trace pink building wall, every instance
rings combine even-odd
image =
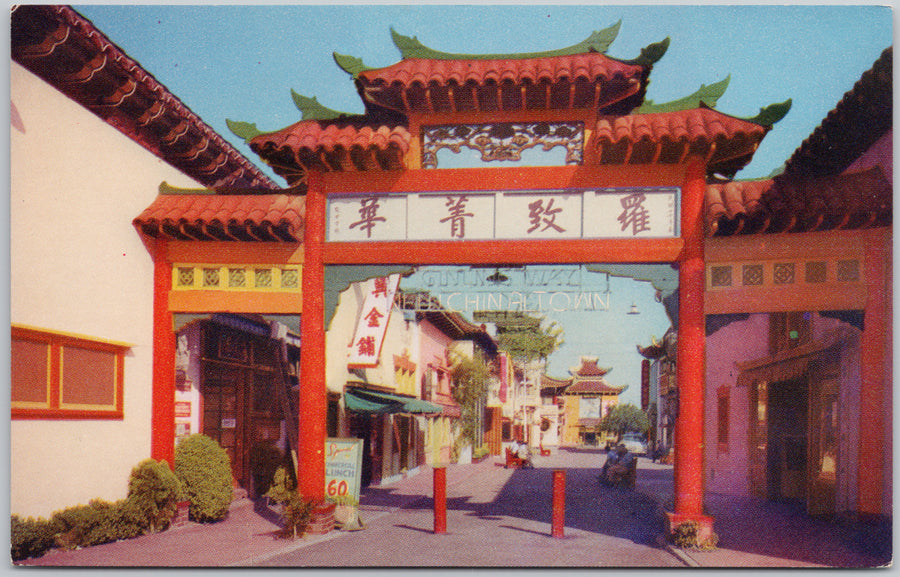
[[[421,333],[420,348],[420,361],[419,366],[422,376],[419,380],[420,384],[429,365],[445,369],[449,368],[447,361],[447,351],[453,341],[450,337],[443,333],[427,320],[423,318],[419,323]],[[440,389],[435,391],[438,396],[431,400],[439,402],[452,403],[452,399],[449,379],[440,379]]]
[[[734,322],[707,337],[705,422],[704,427],[704,466],[706,491],[734,495],[750,495],[749,438],[749,392],[747,387],[735,385],[740,374],[736,364],[768,356],[769,317],[767,313],[750,314],[747,320]],[[860,331],[842,321],[813,314],[812,327],[812,341],[829,342],[838,334],[842,345],[838,351],[841,370],[840,374],[839,453],[837,467],[836,512],[853,511],[856,506],[858,476],[857,471],[859,440],[858,434],[860,386]],[[729,423],[727,451],[722,451],[718,441],[718,396],[723,387],[729,395]]]
[[[734,322],[724,327],[707,337],[706,380],[704,419],[704,462],[706,491],[736,495],[749,495],[749,465],[748,460],[749,400],[747,387],[735,387],[739,373],[735,363],[757,359],[768,355],[769,318],[765,313],[751,314],[747,320]],[[720,452],[718,441],[718,392],[720,387],[725,387],[729,396],[729,423],[727,452]]]

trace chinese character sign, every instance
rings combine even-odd
[[[636,188],[573,189],[540,191],[492,191],[430,192],[384,195],[335,195],[329,199],[329,241],[491,240],[605,238],[670,238],[678,235],[678,207],[680,191],[674,187],[644,187]]]
[[[505,193],[498,196],[498,217],[496,225],[496,239],[553,239],[576,238],[581,237],[582,201],[582,192],[570,193],[549,192],[545,193],[524,192],[520,193]]]
[[[329,199],[328,212],[328,232],[329,240],[350,241],[367,241],[394,240],[406,234],[406,200],[404,196],[390,195],[339,195]]]
[[[449,193],[443,194],[430,193],[413,195],[408,198],[408,229],[407,240],[479,240],[492,238],[495,212],[494,193]]]
[[[381,277],[369,280],[362,284],[363,292],[363,304],[352,341],[348,353],[348,365],[352,367],[371,367],[377,365],[378,359],[385,334],[388,320],[393,306],[394,297],[399,284],[400,274],[394,274],[387,277]]]
[[[651,188],[638,188],[634,189],[605,189],[586,192],[584,198],[584,238],[670,238],[678,235],[678,189],[672,188],[655,189]]]

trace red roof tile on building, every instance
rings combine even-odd
[[[305,197],[284,194],[238,195],[184,194],[161,195],[132,222],[142,234],[152,237],[164,237],[176,240],[226,240],[288,242],[302,242],[305,207]]]
[[[892,217],[892,187],[878,166],[867,170],[830,177],[810,179],[773,179],[754,181],[740,181],[709,185],[706,191],[706,226],[708,234],[721,236],[735,234],[791,232],[805,232],[840,229],[852,229],[890,225]]]
[[[312,151],[323,150],[330,153],[339,147],[348,150],[354,147],[365,149],[373,148],[381,150],[386,150],[393,145],[404,153],[409,149],[411,137],[408,131],[402,126],[393,127],[383,126],[374,127],[370,126],[355,127],[350,125],[342,127],[332,124],[323,125],[318,121],[302,121],[276,132],[259,135],[251,140],[251,146],[265,146],[269,144],[279,148],[287,146],[294,150],[306,149]]]
[[[71,7],[58,5],[19,5],[12,8],[11,25],[11,58],[166,162],[208,187],[239,186],[279,190],[278,186],[137,63]]]
[[[591,377],[596,376],[601,377],[607,374],[610,370],[598,366],[598,358],[594,357],[582,357],[580,366],[570,369],[570,372],[576,379],[580,377]]]
[[[256,135],[249,142],[251,149],[269,162],[273,169],[285,178],[292,187],[304,182],[308,170],[317,170],[325,172],[379,170],[395,170],[403,167],[403,156],[410,148],[411,136],[404,126],[342,124],[311,120],[296,123],[279,131]]]
[[[624,389],[624,387],[618,387],[611,385],[601,378],[596,379],[588,379],[576,381],[565,390],[565,394],[620,394]]]
[[[518,84],[526,80],[535,83],[544,80],[555,82],[565,78],[585,78],[589,80],[603,79],[607,80],[617,77],[625,79],[640,79],[644,67],[614,60],[598,52],[580,54],[539,58],[517,59],[442,60],[432,59],[406,59],[388,67],[360,72],[359,76],[365,83],[373,85],[381,83],[389,85],[398,83],[408,87],[416,82],[426,85],[432,83],[443,85],[450,83],[463,84],[470,82],[482,85],[488,81],[500,82],[508,80]]]
[[[647,67],[614,60],[600,53],[591,52],[582,54],[520,59],[443,60],[438,59],[408,58],[388,67],[360,72],[357,77],[364,99],[383,107],[403,112],[448,112],[470,110],[487,111],[533,109],[604,108],[631,96],[642,94]]]
[[[837,174],[847,169],[850,164],[892,128],[893,97],[892,80],[892,47],[887,47],[870,69],[866,71],[822,122],[786,162],[784,177],[809,177]]]
[[[726,115],[712,109],[702,107],[689,110],[620,116],[605,116],[598,120],[592,142],[597,149],[601,164],[624,164],[673,163],[682,162],[690,152],[702,154],[709,157],[708,163],[710,172],[732,174],[749,162],[769,128],[758,124]]]

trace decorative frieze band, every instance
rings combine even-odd
[[[820,259],[794,262],[774,261],[739,263],[707,263],[707,290],[723,290],[744,287],[785,286],[804,284],[811,285],[830,283],[862,283],[861,264],[860,259],[837,259],[831,260]]]
[[[172,276],[173,290],[251,291],[301,292],[301,271],[299,266],[250,265],[243,264],[234,265],[175,263]]]

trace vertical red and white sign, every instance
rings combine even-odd
[[[393,306],[394,297],[398,287],[400,278],[400,274],[393,274],[386,277],[381,277],[367,280],[363,285],[364,298],[353,339],[350,345],[348,363],[351,368],[358,367],[372,367],[377,366],[383,342],[389,317]]]

